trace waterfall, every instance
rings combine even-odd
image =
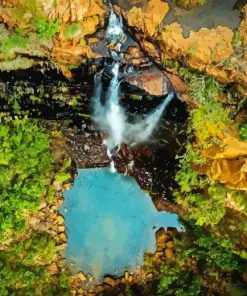
[[[111,50],[111,56],[114,58],[110,69],[107,73],[111,78],[108,89],[105,94],[102,85],[102,76],[106,69],[101,70],[100,72],[96,73],[94,80],[94,90],[92,98],[92,102],[94,118],[93,119],[95,123],[101,130],[105,130],[108,134],[108,138],[103,142],[107,147],[107,156],[111,159],[117,148],[123,143],[133,146],[146,141],[149,139],[166,109],[173,97],[173,93],[169,94],[163,102],[153,111],[132,123],[128,122],[126,111],[121,105],[120,101],[119,88],[120,84],[119,77],[119,60],[121,59],[122,53],[115,50]],[[121,16],[117,16],[111,6],[111,11],[108,25],[106,33],[106,40],[111,43],[115,43],[120,44],[120,40],[125,36]],[[112,160],[111,165],[111,172],[115,171],[114,163]],[[121,49],[121,45],[117,48]]]
[[[112,41],[119,41],[120,38],[125,35],[123,29],[122,17],[121,16],[117,16],[112,7],[111,5],[111,10],[107,28],[106,33],[106,40],[111,42]]]

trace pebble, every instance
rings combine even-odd
[[[59,237],[60,237],[62,241],[66,242],[67,240],[65,233],[61,233],[60,235],[59,233]]]
[[[115,280],[112,278],[108,276],[104,278],[104,283],[109,285],[110,286],[114,287],[116,284]]]
[[[58,232],[60,232],[58,233],[65,232],[65,226],[61,225],[63,226],[59,226],[58,228]]]
[[[104,288],[101,286],[96,286],[95,290],[94,290],[96,294],[98,294],[104,291]]]
[[[59,271],[57,266],[54,262],[53,264],[47,267],[48,270],[52,275],[60,273],[59,272]]]
[[[65,224],[64,223],[64,218],[60,215],[57,216],[57,221],[59,225]]]
[[[78,277],[81,281],[85,281],[87,278],[87,277],[83,272],[79,272],[77,275]]]
[[[40,203],[39,208],[40,210],[47,207],[47,203],[43,201],[43,202]]]

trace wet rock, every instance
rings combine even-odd
[[[39,210],[41,210],[47,207],[47,203],[44,201],[42,201],[39,206]]]
[[[36,228],[37,229],[41,231],[46,231],[50,229],[51,225],[47,222],[42,222],[38,224]]]
[[[40,223],[40,219],[39,219],[35,217],[31,217],[29,220],[29,224],[31,228],[36,228],[39,223]]]
[[[97,285],[94,291],[96,295],[104,291],[104,289],[100,284],[98,287]]]
[[[57,219],[57,223],[60,225],[63,225],[64,223],[64,218],[60,215],[58,215],[56,221]]]
[[[165,246],[167,239],[168,239],[166,233],[164,229],[159,229],[156,233],[156,251],[162,251]]]
[[[232,46],[233,32],[231,28],[224,26],[219,26],[210,29],[206,28],[200,28],[194,31],[191,30],[188,37],[184,37],[184,29],[179,22],[174,22],[163,26],[162,22],[169,8],[166,2],[162,4],[166,6],[157,14],[157,18],[151,17],[153,11],[159,7],[161,1],[152,0],[145,8],[138,8],[134,7],[127,11],[122,12],[129,26],[134,28],[136,38],[139,42],[143,51],[158,63],[160,64],[167,59],[179,60],[188,67],[205,73],[216,78],[223,83],[228,83],[234,81],[240,83],[243,87],[247,87],[247,68],[246,51],[239,55]],[[247,44],[246,30],[247,18],[247,6],[244,7],[244,17],[240,27],[240,34],[243,44]],[[234,65],[229,68],[229,64]],[[162,31],[158,29],[162,27]],[[224,63],[225,60],[229,63]]]
[[[83,272],[79,272],[77,275],[80,280],[82,281],[86,281],[87,279],[87,277]]]
[[[58,268],[56,264],[57,263],[54,263],[46,268],[48,269],[48,270],[52,275],[60,273],[59,272]]]
[[[115,279],[114,279],[111,277],[108,276],[104,278],[104,283],[112,287],[114,287],[116,284]]]
[[[126,281],[125,277],[121,277],[120,282],[121,284],[125,284],[126,282]]]
[[[167,233],[169,233],[172,237],[176,237],[179,233],[177,229],[172,227],[168,227],[167,229]]]
[[[65,226],[61,225],[63,226],[59,226],[58,228],[58,232],[60,232],[58,233],[65,232]]]
[[[126,79],[127,82],[140,88],[144,90],[148,93],[152,95],[163,96],[161,95],[166,95],[169,91],[169,87],[170,83],[169,79],[165,76],[164,72],[160,71],[157,69],[151,69],[144,71],[134,72],[133,74],[129,74],[127,78]]]
[[[135,6],[129,10],[126,14],[127,21],[130,26],[135,27],[144,32],[150,36],[154,35],[157,31],[159,27],[159,26],[167,13],[169,9],[168,4],[160,0],[150,0],[144,10],[140,8],[135,7]]]
[[[63,203],[63,199],[61,198],[62,199],[57,199],[57,206],[60,207]]]
[[[59,233],[59,238],[64,242],[68,241],[67,240],[67,238],[65,234],[66,233],[61,233],[60,235]]]

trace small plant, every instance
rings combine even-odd
[[[80,42],[80,46],[85,47],[87,44],[85,39],[83,37]]]
[[[239,129],[239,134],[241,139],[245,141],[247,141],[247,123],[246,123],[242,125],[241,125]]]
[[[80,36],[82,33],[82,28],[80,24],[78,23],[73,23],[69,25],[64,29],[64,33],[65,37],[70,38],[72,38]]]
[[[242,44],[240,33],[238,30],[234,32],[232,39],[232,45],[235,51],[237,51],[241,48]]]
[[[220,103],[216,102],[209,102],[200,106],[197,110],[192,111],[191,118],[191,126],[196,136],[198,141],[201,145],[205,147],[213,143],[216,138],[223,138],[224,133],[232,122],[227,112]]]
[[[197,296],[201,295],[201,288],[200,277],[185,269],[185,268],[175,264],[173,266],[165,265],[161,270],[159,283],[158,290],[158,295],[162,295],[183,296]]]
[[[28,45],[28,40],[17,33],[13,33],[8,39],[3,40],[0,44],[0,53],[1,51],[3,55],[5,59],[6,59],[10,58],[15,51],[16,50],[19,48],[26,48]]]
[[[142,100],[142,95],[131,94],[130,97],[132,100]]]
[[[52,38],[53,37],[59,32],[59,22],[58,20],[54,21],[49,21],[44,18],[40,18],[36,20],[35,25],[40,39]]]
[[[42,2],[38,0],[21,0],[23,1],[18,1],[18,4],[9,10],[10,15],[14,18],[18,26],[22,28],[31,28],[32,26],[32,21],[36,19],[44,16],[44,12]]]
[[[213,101],[217,101],[219,97],[221,86],[216,80],[210,77],[200,76],[202,77],[194,77],[196,76],[192,77],[189,83],[189,88],[190,88],[189,92],[191,96],[195,101],[200,103],[201,104],[205,104]]]

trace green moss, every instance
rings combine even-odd
[[[131,94],[130,97],[132,100],[142,100],[142,96],[141,95]]]
[[[53,37],[59,32],[59,27],[60,25],[58,20],[54,21],[48,21],[48,20],[44,18],[40,18],[35,21],[35,25],[40,39],[52,38]]]
[[[0,51],[3,55],[5,59],[6,59],[10,58],[17,49],[22,49],[27,47],[28,45],[28,40],[17,33],[14,33],[8,38],[0,42]]]
[[[71,23],[71,24],[67,26],[64,30],[64,33],[65,37],[70,38],[76,37],[80,35],[81,35],[82,31],[82,28],[80,24],[78,23]]]
[[[240,33],[238,30],[234,32],[232,39],[232,45],[235,51],[237,51],[241,49],[242,43]]]
[[[14,59],[2,61],[0,61],[0,65],[1,71],[6,71],[22,69],[28,69],[30,68],[36,63],[35,60],[31,59],[32,58],[27,58],[19,56],[18,56]]]
[[[18,26],[26,28],[26,27],[31,26],[32,21],[39,18],[44,16],[44,12],[42,3],[40,1],[36,0],[23,0],[19,2],[17,6],[15,6],[9,10],[10,15],[15,19]]]
[[[241,139],[245,141],[247,141],[247,123],[246,123],[242,125],[241,125],[239,129],[239,134]]]

